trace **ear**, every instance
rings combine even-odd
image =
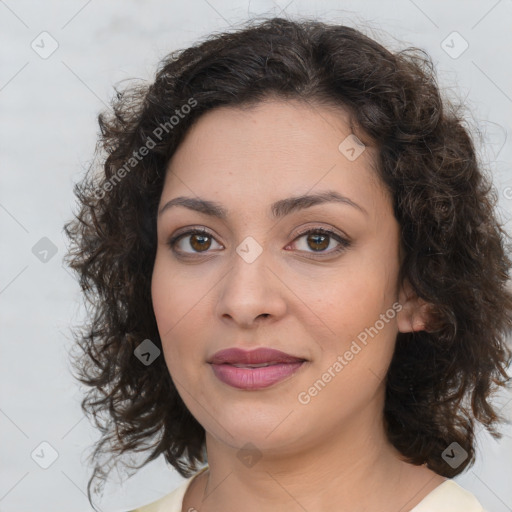
[[[430,315],[431,311],[431,305],[417,296],[408,280],[404,278],[404,282],[399,291],[399,302],[403,307],[397,314],[397,324],[399,332],[412,332],[425,330],[428,331],[426,327],[432,319]]]

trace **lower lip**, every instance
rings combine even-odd
[[[228,364],[211,364],[214,373],[219,380],[233,387],[241,389],[252,390],[262,389],[270,386],[285,379],[293,374],[303,365],[304,361],[293,363],[284,363],[255,368],[244,368],[238,367]]]

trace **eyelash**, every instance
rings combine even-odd
[[[325,255],[331,255],[341,253],[351,246],[351,242],[337,234],[336,232],[323,228],[309,228],[298,233],[294,240],[294,242],[305,235],[312,234],[319,234],[327,236],[335,240],[340,244],[337,248],[327,252],[308,253],[313,255],[312,258],[315,259],[321,258]],[[172,250],[176,253],[181,251],[175,250],[175,244],[183,238],[196,234],[209,237],[215,239],[208,230],[201,228],[193,228],[195,229],[188,230],[170,238],[168,244]],[[199,255],[208,253],[205,251],[204,253],[198,252],[192,254]],[[192,253],[181,252],[187,256],[188,257]]]

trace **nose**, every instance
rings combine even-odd
[[[217,316],[223,320],[236,323],[239,327],[248,328],[259,325],[261,321],[270,322],[276,321],[286,313],[286,301],[285,294],[287,289],[267,260],[263,253],[254,261],[250,262],[246,261],[236,253],[234,257],[234,261],[230,269],[221,281],[219,288],[220,292],[217,302]]]

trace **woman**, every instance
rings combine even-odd
[[[109,452],[113,460],[127,452],[152,449],[144,464],[162,455],[186,480],[176,491],[136,511],[291,510],[482,511],[476,497],[450,479],[475,463],[475,422],[480,422],[496,437],[500,417],[489,397],[510,379],[506,371],[512,356],[504,341],[511,328],[512,297],[506,286],[511,261],[505,251],[506,235],[494,214],[495,197],[475,155],[473,143],[456,108],[440,96],[429,57],[415,49],[394,54],[353,28],[276,18],[230,33],[217,35],[164,59],[153,83],[118,91],[113,115],[100,114],[101,144],[106,153],[99,176],[92,171],[75,187],[81,210],[65,229],[73,244],[67,257],[94,309],[87,327],[76,338],[84,353],[74,360],[81,381],[92,387],[82,405],[86,413],[108,412],[111,421],[97,422],[103,433],[93,457]],[[110,468],[97,463],[87,491],[96,477],[104,482]]]

